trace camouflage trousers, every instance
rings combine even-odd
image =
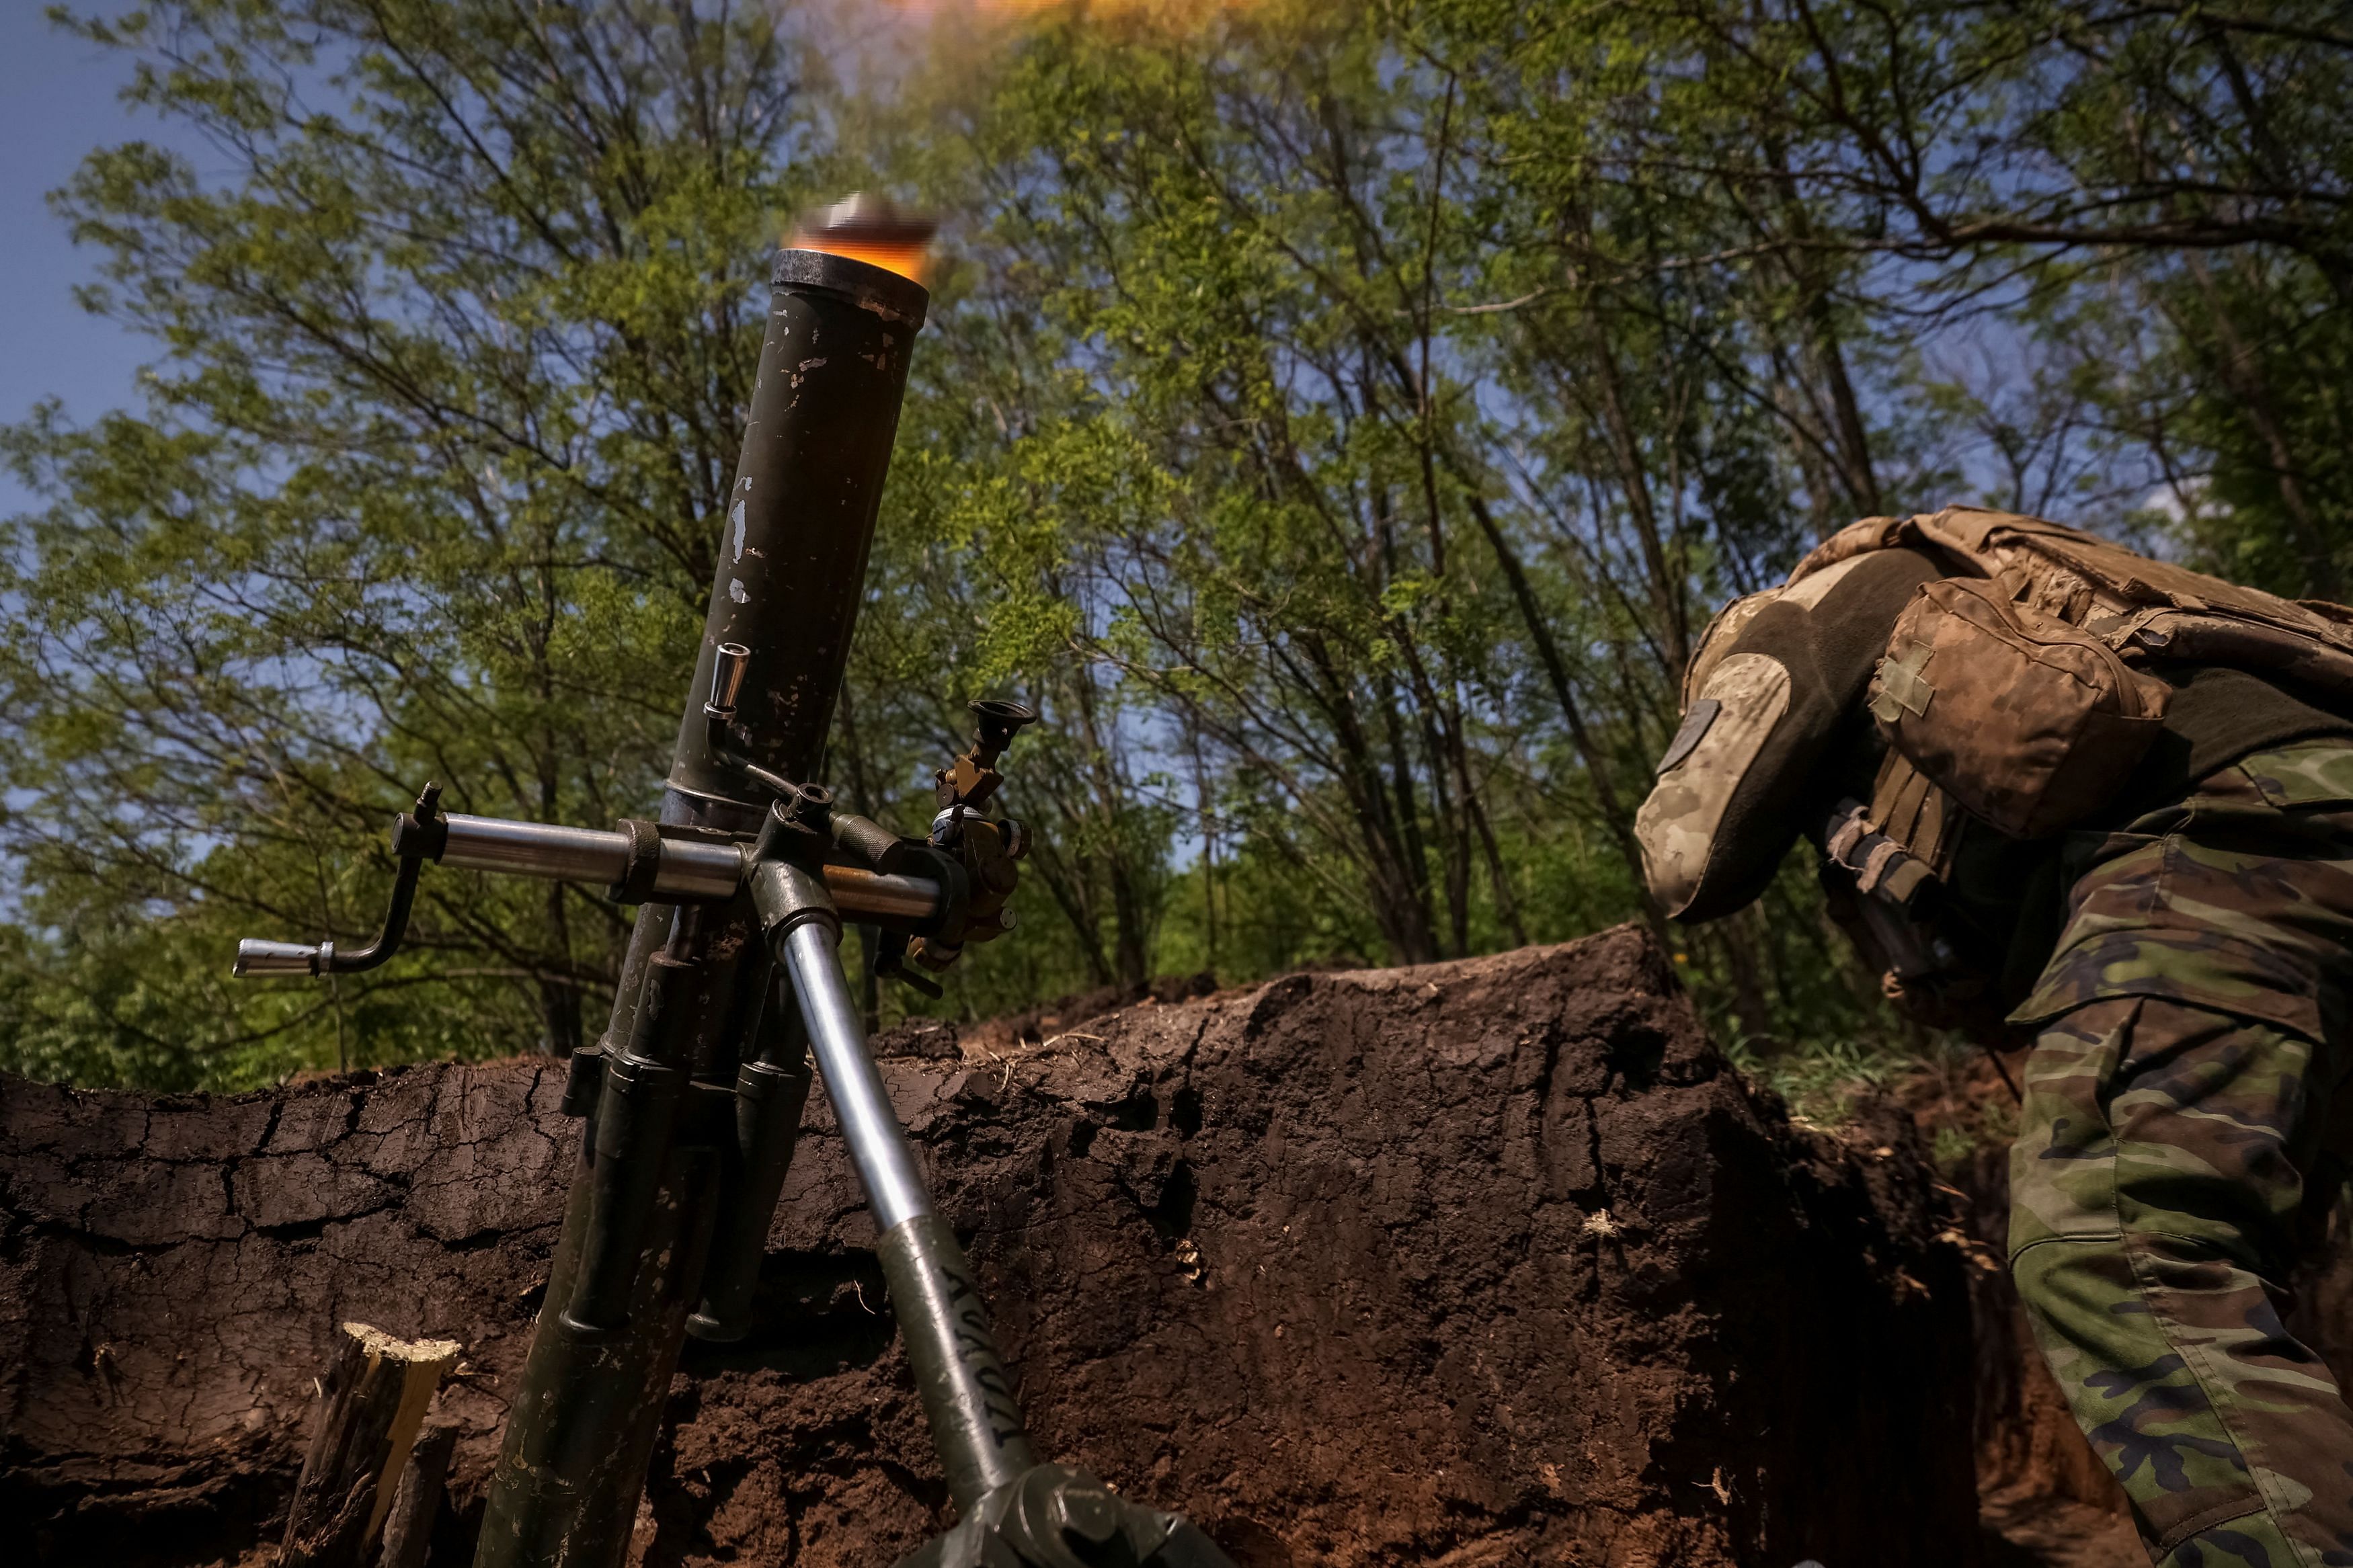
[[[2353,743],[2333,739],[2266,751],[2206,780],[2189,799],[2109,836],[2078,835],[2067,927],[2035,994],[2012,1017],[2039,1027],[2012,1162],[2011,1267],[2044,1355],[2092,1444],[2122,1483],[2153,1560],[2166,1568],[2353,1564],[2353,1415],[2328,1368],[2285,1327],[2286,1282],[2316,1215],[2337,1196],[2343,1118],[2331,1113],[2353,1060],[2347,1010],[2353,982]]]

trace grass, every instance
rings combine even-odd
[[[1885,1089],[1922,1067],[1920,1056],[1899,1046],[1852,1039],[1802,1042],[1767,1055],[1758,1054],[1743,1040],[1725,1047],[1726,1058],[1747,1077],[1778,1093],[1800,1122],[1832,1131],[1851,1121],[1854,1102],[1868,1093]]]
[[[1727,1048],[1726,1057],[1748,1077],[1779,1093],[1799,1122],[1834,1132],[1851,1122],[1858,1100],[1874,1092],[1892,1093],[1910,1110],[1929,1139],[1933,1162],[1947,1172],[1959,1167],[1985,1149],[2007,1145],[2016,1131],[2017,1109],[2009,1092],[1998,1083],[1981,1049],[1955,1036],[1938,1035],[1923,1047],[1850,1038],[1807,1042],[1765,1056],[1740,1043]]]

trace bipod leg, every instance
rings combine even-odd
[[[866,1044],[861,1020],[838,963],[840,926],[830,911],[801,891],[812,879],[787,869],[769,890],[769,911],[788,904],[778,945],[807,1026],[811,1049],[874,1215],[892,1302],[960,1521],[953,1529],[901,1562],[900,1568],[999,1568],[1011,1563],[1039,1568],[1233,1568],[1216,1544],[1185,1519],[1130,1503],[1084,1471],[1039,1461],[1029,1438],[976,1284],[951,1229],[937,1215]]]
[[[824,918],[806,918],[790,924],[782,952],[809,1037],[810,1047],[873,1213],[891,1298],[954,1501],[965,1511],[1038,1464],[979,1291],[951,1228],[938,1216],[866,1044],[862,1023],[838,963],[839,924]]]

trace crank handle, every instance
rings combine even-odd
[[[253,939],[240,940],[232,972],[237,977],[304,976],[314,977],[320,973],[322,956],[332,957],[332,943],[311,945]]]
[[[396,819],[393,842],[400,862],[384,926],[375,942],[354,952],[338,952],[332,941],[311,945],[251,939],[241,940],[232,969],[234,976],[250,978],[299,975],[307,977],[364,972],[380,966],[397,952],[403,942],[424,859],[437,856],[446,833],[446,820],[438,813],[440,785],[429,782],[420,794],[412,811]]]

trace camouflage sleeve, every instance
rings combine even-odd
[[[1734,912],[1760,894],[1808,820],[1807,811],[1827,812],[1835,792],[1823,776],[1827,763],[1862,726],[1861,698],[1901,610],[1922,584],[1942,574],[1930,557],[1909,549],[1856,555],[1791,584],[1743,602],[1719,617],[1696,654],[1682,725],[1660,762],[1656,785],[1636,816],[1636,832],[1651,895],[1673,919],[1697,922]]]

